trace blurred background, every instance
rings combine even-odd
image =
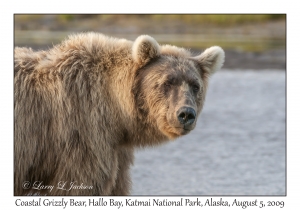
[[[149,15],[107,14],[103,15],[93,14],[76,15],[70,14],[40,15],[14,14],[14,46],[23,46],[45,50],[60,42],[72,33],[92,31],[103,33],[111,36],[133,40],[141,34],[147,34],[152,36],[161,44],[171,44],[187,48],[196,54],[213,45],[220,45],[225,51],[225,63],[222,69],[212,76],[210,83],[205,105],[195,129],[189,134],[165,145],[136,151],[135,163],[132,169],[133,186],[132,195],[286,195],[286,189],[286,15],[282,14],[211,14],[207,15],[185,14],[165,15],[157,14]]]
[[[15,46],[27,46],[36,49],[46,49],[66,38],[69,34],[79,32],[94,31],[117,37],[133,40],[140,34],[147,34],[153,36],[159,43],[176,45],[196,50],[202,50],[213,45],[219,45],[226,49],[226,60],[224,68],[252,68],[257,69],[266,68],[285,69],[286,16],[282,14],[252,15],[248,14],[244,15],[237,14],[233,15],[186,15],[182,14],[172,15],[162,15],[158,14],[154,15],[115,15],[111,14],[101,15],[74,15],[70,14],[64,15],[27,15],[15,15]]]

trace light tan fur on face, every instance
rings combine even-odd
[[[69,36],[65,41],[46,51],[36,51],[26,48],[15,48],[14,99],[14,195],[25,195],[39,193],[50,195],[128,195],[131,187],[129,169],[133,161],[134,148],[158,144],[181,135],[168,121],[166,113],[173,111],[166,104],[171,102],[159,88],[168,74],[167,66],[176,66],[183,72],[187,72],[187,64],[192,65],[196,75],[206,90],[208,77],[211,73],[219,68],[223,62],[222,51],[218,48],[214,48],[197,57],[192,57],[188,51],[174,46],[160,46],[152,37],[145,35],[138,37],[134,42],[123,39],[118,39],[95,33],[83,33]],[[88,190],[75,190],[65,191],[57,189],[40,191],[32,189],[28,190],[23,189],[21,185],[25,182],[43,181],[44,185],[57,185],[60,181],[73,182],[93,187]],[[187,86],[183,86],[181,91],[187,91]],[[197,113],[201,110],[197,105]],[[151,66],[151,71],[146,70]],[[182,60],[177,63],[178,58]]]

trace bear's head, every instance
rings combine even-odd
[[[194,56],[187,50],[173,46],[167,45],[160,46],[152,37],[144,35],[137,38],[133,44],[132,53],[133,59],[136,64],[137,68],[133,90],[133,94],[135,99],[135,103],[139,111],[140,120],[147,120],[148,124],[155,125],[158,130],[170,139],[175,138],[188,133],[195,127],[197,119],[203,107],[208,83],[209,76],[219,69],[220,69],[224,61],[224,52],[220,47],[216,46],[207,49],[200,55]]]

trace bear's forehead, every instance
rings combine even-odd
[[[143,78],[147,80],[155,80],[161,82],[161,83],[167,80],[174,80],[180,83],[183,81],[189,82],[190,81],[200,81],[201,79],[200,73],[200,69],[198,69],[196,64],[194,60],[186,58],[177,57],[171,56],[160,56],[162,57],[156,59],[151,62],[140,71],[139,72],[139,78]]]
[[[172,56],[165,55],[161,57],[163,58],[162,59],[166,61],[166,62],[175,63],[185,63],[189,62],[187,63],[191,62],[189,58],[188,57]]]
[[[178,63],[170,65],[167,65],[167,68],[160,69],[156,76],[158,76],[158,80],[162,82],[167,81],[172,82],[170,83],[179,85],[184,82],[188,83],[188,84],[201,81],[201,78],[199,73],[195,66],[189,63],[184,62],[182,63]]]
[[[163,78],[161,79],[169,81],[173,84],[175,84],[180,85],[185,82],[189,84],[192,83],[199,81],[200,81],[198,76],[197,75],[194,71],[189,71],[185,72],[181,71],[167,71]]]
[[[185,58],[181,58],[171,57],[166,60],[165,63],[164,68],[163,66],[162,70],[171,75],[173,74],[175,75],[184,77],[185,76],[192,76],[190,75],[196,76],[200,76],[199,74],[199,70],[198,70],[194,60],[189,59]]]

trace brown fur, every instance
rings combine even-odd
[[[193,58],[188,51],[172,46],[159,46],[155,40],[148,36],[141,36],[134,42],[122,39],[116,39],[93,33],[88,33],[70,36],[67,40],[47,51],[39,51],[35,52],[26,48],[15,48],[14,107],[14,157],[14,195],[21,195],[37,193],[51,195],[129,195],[131,183],[128,169],[133,162],[134,147],[143,147],[149,145],[155,145],[187,133],[194,128],[195,122],[185,131],[176,120],[175,112],[180,106],[185,105],[195,108],[198,116],[202,108],[207,87],[208,77],[212,72],[221,67],[224,59],[224,53],[220,48]],[[93,186],[91,190],[65,190],[57,189],[58,183],[62,181],[79,185]],[[42,181],[44,185],[51,185],[55,186],[53,190],[45,190],[23,189],[25,180],[32,184],[36,181]],[[194,83],[200,88],[196,94],[191,89]]]

